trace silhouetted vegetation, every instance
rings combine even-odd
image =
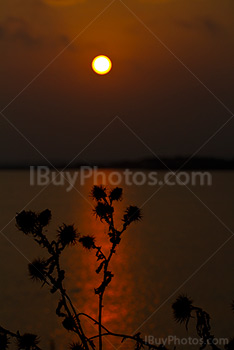
[[[121,228],[117,228],[114,219],[115,210],[114,203],[123,199],[123,190],[117,187],[110,191],[102,186],[94,186],[91,191],[91,195],[95,203],[94,213],[99,220],[108,227],[109,252],[106,256],[102,250],[102,246],[98,245],[98,238],[92,235],[81,235],[73,225],[62,224],[58,229],[56,238],[50,242],[46,234],[47,228],[51,220],[51,211],[47,209],[39,213],[28,211],[23,211],[16,216],[16,222],[17,228],[27,236],[31,236],[38,245],[47,251],[48,256],[46,259],[42,258],[38,258],[28,265],[28,270],[30,278],[42,284],[42,286],[47,286],[52,294],[58,292],[60,297],[55,311],[57,316],[61,319],[61,324],[68,331],[77,334],[77,341],[70,344],[70,350],[82,350],[97,349],[102,350],[102,343],[103,337],[111,336],[120,338],[121,343],[128,339],[134,342],[134,348],[138,350],[142,348],[167,350],[165,346],[150,344],[144,341],[140,333],[133,335],[129,335],[113,332],[106,328],[102,321],[103,309],[103,301],[106,289],[110,284],[114,276],[109,267],[111,260],[115,253],[124,233],[131,224],[136,223],[142,219],[142,214],[140,209],[136,206],[128,206],[123,214],[122,223]],[[81,244],[86,250],[93,251],[97,259],[96,273],[102,276],[100,285],[96,287],[94,291],[98,298],[98,309],[99,311],[97,320],[85,313],[78,313],[67,291],[64,286],[65,272],[61,266],[61,255],[68,246]],[[210,315],[200,308],[193,305],[193,301],[186,296],[180,295],[172,306],[174,317],[177,322],[184,324],[188,331],[189,322],[192,318],[196,320],[196,330],[203,343],[201,349],[209,345],[214,350],[220,349],[214,343],[214,335],[211,334],[210,319]],[[21,335],[18,331],[14,333],[0,326],[0,350],[4,350],[8,349],[10,343],[14,342],[18,350],[39,350],[39,339],[37,335],[25,333]],[[91,336],[86,334],[84,330],[82,320],[85,318],[91,320],[97,328],[97,333]],[[234,340],[230,340],[229,344],[224,347],[228,350],[234,349]],[[231,308],[234,310],[234,301]]]
[[[172,305],[175,320],[180,323],[184,323],[187,330],[188,330],[188,326],[191,318],[196,318],[196,329],[198,336],[202,339],[203,343],[200,349],[204,349],[209,343],[212,349],[219,349],[214,343],[214,335],[211,335],[210,317],[208,313],[198,307],[193,306],[193,301],[189,298],[181,294],[177,299]]]

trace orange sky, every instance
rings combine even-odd
[[[1,78],[1,109],[6,117],[31,140],[35,140],[35,146],[52,161],[68,161],[117,115],[121,118],[160,155],[187,154],[193,153],[212,133],[230,117],[230,112],[213,97],[192,74],[197,76],[229,109],[234,111],[234,105],[232,92],[234,51],[233,41],[234,23],[234,5],[232,0],[127,0],[123,2],[117,0],[102,13],[111,1],[73,0],[13,0],[1,2],[0,10]],[[116,125],[83,155],[84,159],[89,160],[144,156],[149,156],[148,151],[136,140],[132,140],[127,152],[119,146],[116,134],[121,134],[128,144],[129,132],[120,125]],[[12,128],[3,118],[1,132],[2,147],[8,143],[8,152],[2,156],[3,161],[11,163],[37,161],[43,160]],[[232,123],[221,134],[203,150],[203,154],[221,156],[233,156]],[[104,77],[96,76],[91,69],[92,59],[99,54],[109,55],[113,62],[112,72]],[[53,59],[54,61],[33,83],[20,93]],[[77,39],[60,55],[54,59],[75,37]],[[19,92],[18,97],[5,109]],[[191,69],[190,73],[183,65]]]

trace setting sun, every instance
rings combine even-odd
[[[102,55],[95,57],[93,61],[92,62],[92,68],[94,71],[95,72],[100,75],[104,75],[110,72],[110,71],[112,67],[112,63],[110,59],[106,56]]]

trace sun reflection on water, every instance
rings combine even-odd
[[[122,239],[110,264],[109,269],[115,276],[106,290],[103,303],[104,306],[102,322],[109,330],[117,333],[132,334],[139,325],[141,321],[145,319],[146,315],[153,311],[154,305],[158,303],[159,297],[159,291],[153,290],[150,286],[154,281],[147,280],[150,271],[145,270],[144,263],[142,256],[145,252],[141,230],[138,225],[133,224],[132,228],[128,229],[123,235]],[[98,287],[102,281],[102,271],[99,275],[95,271],[99,265],[94,251],[85,250],[79,243],[77,246],[70,248],[66,256],[67,276],[66,286],[69,291],[78,313],[79,312],[85,313],[98,320],[98,295],[95,295],[94,289]],[[81,204],[76,202],[71,210],[74,217],[74,221],[79,231],[82,235],[93,235],[96,239],[96,245],[102,247],[103,252],[107,255],[111,245],[108,234],[108,228],[106,224],[101,222],[92,215],[92,208],[86,203]],[[122,224],[121,218],[123,217],[124,208],[131,203],[127,197],[125,200],[115,205],[115,209],[116,227],[120,228]],[[93,336],[98,334],[98,327],[90,320],[81,315],[87,335]],[[122,338],[106,337],[103,343],[105,349],[113,349],[112,344],[118,347],[121,343]],[[130,349],[134,345],[129,340],[123,343],[125,349]],[[86,193],[89,193],[92,186],[87,183]],[[147,259],[152,259],[149,255]],[[147,302],[151,299],[152,303]]]

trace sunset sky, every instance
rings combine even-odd
[[[197,151],[234,113],[233,85],[234,81],[234,0],[117,0],[113,2],[104,0],[2,0],[0,5],[1,85],[0,105],[2,113],[0,123],[1,164],[7,165],[47,163],[44,157],[54,164],[67,163],[81,152],[76,162],[93,162],[101,160],[113,160],[134,159],[153,156],[145,144],[160,156],[190,155]],[[234,117],[200,151],[198,155],[225,157],[234,157]],[[110,57],[113,63],[112,71],[105,76],[99,76],[91,70],[92,59],[100,53]]]

